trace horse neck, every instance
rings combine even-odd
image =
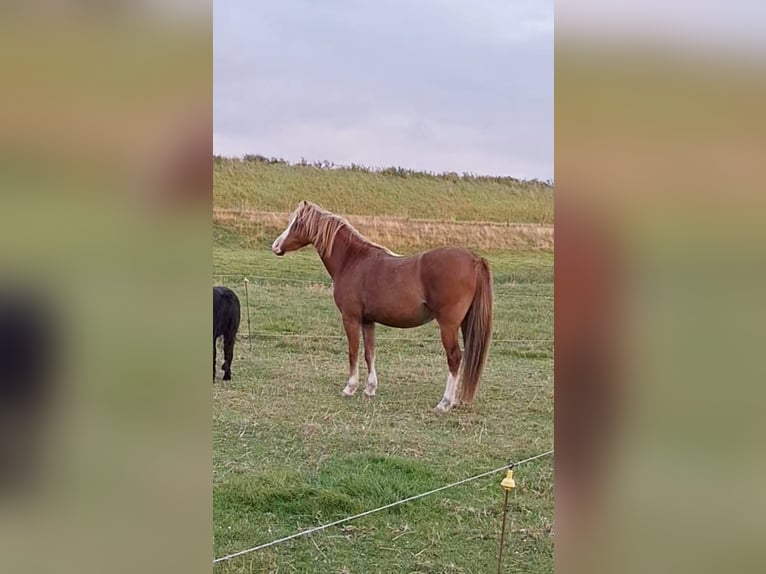
[[[335,280],[340,275],[350,262],[354,261],[364,254],[368,245],[355,236],[347,227],[343,226],[338,231],[334,239],[331,255],[320,253],[320,257],[324,265],[331,277]]]

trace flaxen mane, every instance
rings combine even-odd
[[[305,227],[307,236],[312,242],[320,256],[331,256],[335,238],[340,229],[347,227],[352,237],[373,248],[382,250],[389,254],[396,255],[390,250],[367,239],[352,226],[345,218],[331,213],[312,203],[308,202],[300,215],[301,222]]]

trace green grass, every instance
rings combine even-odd
[[[472,406],[438,416],[432,410],[442,395],[448,372],[435,323],[406,331],[377,326],[376,364],[379,383],[377,398],[340,396],[347,377],[347,346],[327,274],[312,247],[278,258],[268,248],[276,230],[234,223],[232,229],[214,224],[213,283],[233,287],[246,307],[243,279],[247,276],[253,345],[250,351],[244,316],[233,367],[233,385],[213,385],[214,409],[214,555],[219,557],[405,498],[553,448],[553,254],[549,251],[482,251],[494,273],[495,315],[493,342],[477,399]],[[215,572],[442,573],[483,573],[496,571],[502,502],[501,473],[404,505],[216,565]],[[532,184],[417,175],[401,176],[222,160],[216,164],[216,206],[287,212],[304,196],[342,214],[481,220],[550,221],[552,206],[550,189],[541,194]],[[516,469],[517,488],[512,492],[504,570],[510,572],[553,573],[553,459],[547,457]],[[396,251],[410,254],[416,247],[402,245]]]
[[[242,276],[256,274],[274,279],[251,279],[249,290],[252,330],[258,333],[249,351],[244,321],[235,355],[233,385],[228,389],[217,383],[214,389],[214,496],[215,556],[219,556],[410,496],[552,448],[553,348],[551,342],[494,342],[475,405],[440,416],[432,413],[446,382],[446,362],[434,323],[410,331],[378,327],[377,366],[380,384],[378,396],[372,401],[359,396],[347,399],[339,394],[346,380],[347,348],[325,271],[312,248],[277,259],[264,244],[250,248],[247,241],[221,228],[215,228],[214,283],[232,286],[245,304]],[[499,474],[415,502],[215,566],[219,572],[489,572],[495,569],[502,497]],[[495,339],[550,339],[552,335],[552,255],[548,253],[499,253],[486,253],[495,272]],[[552,572],[552,460],[544,459],[517,469],[518,488],[512,495],[510,535],[506,555],[506,571]],[[281,334],[322,335],[323,339],[285,337]]]
[[[537,181],[521,181],[509,178],[460,177],[456,175],[438,175],[404,172],[399,175],[348,169],[330,169],[297,165],[271,164],[259,161],[220,158],[214,162],[214,186],[215,206],[220,208],[291,212],[302,199],[309,199],[334,212],[359,215],[384,215],[417,218],[549,224],[553,222],[553,190],[549,184]]]

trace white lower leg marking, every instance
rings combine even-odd
[[[448,377],[448,381],[447,385],[448,393],[444,397],[448,399],[450,406],[455,406],[455,401],[458,379],[458,378],[450,373]]]
[[[444,397],[451,406],[455,404],[455,392],[457,389],[457,377],[450,373],[447,379],[447,387],[444,391]]]
[[[435,409],[438,411],[445,412],[449,411],[455,402],[456,389],[457,385],[457,377],[449,373],[443,397]]]
[[[368,375],[366,386],[364,390],[365,395],[371,397],[376,394],[377,384],[378,384],[377,379],[374,362],[374,357],[370,365],[370,371]]]
[[[353,373],[350,377],[345,388],[343,390],[343,394],[346,396],[352,396],[356,392],[359,376],[359,366],[357,362],[353,369]]]

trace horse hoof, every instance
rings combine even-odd
[[[366,388],[364,390],[364,395],[368,397],[369,398],[374,398],[376,394],[376,389],[372,389],[370,390]]]
[[[343,389],[342,394],[347,397],[350,397],[354,395],[357,389],[356,387],[349,388],[348,386],[347,386]]]
[[[449,403],[445,401],[441,401],[434,409],[435,412],[441,414],[446,413],[450,411],[451,407]]]

